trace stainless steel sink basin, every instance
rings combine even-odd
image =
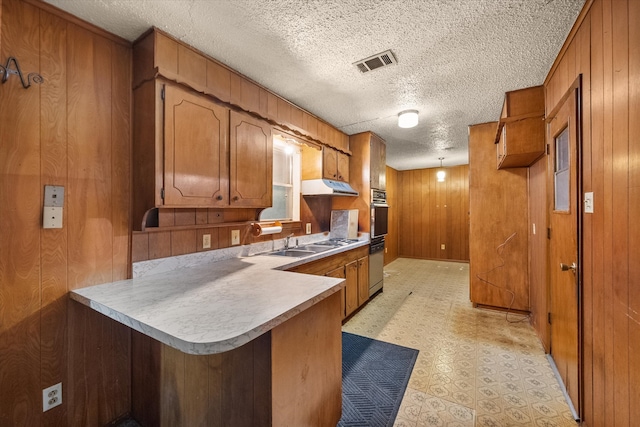
[[[308,250],[294,249],[289,249],[287,250],[282,250],[274,252],[271,252],[270,255],[282,256],[297,257],[302,257],[312,255],[316,253],[316,252]]]
[[[311,244],[300,247],[300,249],[311,251],[315,253],[318,253],[326,251],[333,249],[339,246],[329,245],[322,245]]]

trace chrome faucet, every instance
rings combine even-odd
[[[291,233],[291,234],[285,237],[284,248],[286,250],[290,249],[289,248],[290,242],[290,238],[294,236],[294,233]]]

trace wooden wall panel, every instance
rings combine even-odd
[[[629,120],[629,219],[639,217],[640,211],[640,143],[640,120],[636,120],[640,115],[640,51],[640,24],[640,2],[634,1],[628,1],[629,29],[629,110],[628,114]],[[640,396],[640,334],[640,280],[640,263],[637,256],[640,252],[640,226],[629,227],[629,246],[627,255],[629,260],[629,305],[628,309],[629,319],[629,381],[630,385],[629,398],[630,402],[640,402]],[[640,420],[640,404],[631,404],[630,409],[629,420]],[[631,254],[637,254],[634,261]]]
[[[468,260],[469,249],[468,220],[468,165],[445,168],[447,175],[444,183],[437,182],[436,173],[440,168],[403,171],[399,171],[397,180],[398,230],[398,256],[426,259]],[[441,249],[441,244],[445,244],[445,250]]]
[[[0,57],[16,56],[23,72],[39,72],[45,83],[24,89],[15,78],[0,86],[0,159],[2,174],[0,190],[6,202],[0,210],[0,300],[0,425],[67,426],[102,425],[129,411],[129,329],[67,300],[68,289],[125,278],[129,273],[130,233],[130,47],[101,31],[93,32],[88,25],[75,25],[77,21],[43,3],[14,0],[3,0],[0,27],[3,36]],[[66,188],[63,229],[45,229],[40,228],[44,185],[62,185]],[[42,389],[63,382],[64,404],[42,414]]]
[[[40,87],[41,105],[40,113],[41,121],[40,137],[41,141],[41,180],[43,185],[59,185],[67,187],[66,134],[67,132],[65,111],[56,107],[66,104],[66,26],[61,18],[41,12],[40,20],[41,68],[49,71],[47,75],[47,84]],[[68,357],[67,346],[67,297],[68,287],[66,261],[68,246],[67,227],[60,229],[41,230],[42,290],[41,327],[41,388],[45,388],[57,383],[65,381],[67,377],[66,361]],[[65,425],[68,407],[64,404],[60,411],[49,411],[43,414],[43,425]]]
[[[477,304],[528,311],[530,307],[529,300],[528,255],[528,221],[527,168],[496,170],[494,137],[496,123],[491,123],[470,126],[469,147],[470,164],[469,169],[470,219],[470,291],[471,301]],[[498,253],[498,247],[508,240],[511,235],[515,235]]]
[[[386,265],[398,258],[399,236],[399,214],[400,204],[398,194],[399,189],[398,184],[398,178],[399,172],[393,168],[386,166],[386,182],[387,200],[389,205],[388,228],[388,233],[385,239],[385,245],[384,264]]]
[[[548,308],[548,300],[547,253],[548,242],[546,233],[547,227],[547,190],[546,186],[547,180],[547,157],[544,156],[529,168],[529,225],[529,272],[531,315],[530,322],[536,331],[544,348],[548,352],[550,348],[550,330],[547,318]]]
[[[40,255],[40,233],[39,226],[41,213],[40,158],[40,102],[38,90],[25,90],[14,76],[0,86],[0,168],[2,175],[0,182],[0,195],[3,201],[0,208],[0,425],[37,425],[41,423],[40,343],[41,339],[40,324],[41,290],[40,285],[41,260]],[[2,5],[2,59],[12,56],[17,58],[24,73],[39,71],[39,52],[38,10],[32,6],[5,0]]]
[[[638,152],[638,74],[640,70],[639,40],[640,4],[632,0],[596,0],[586,6],[584,19],[568,44],[566,52],[557,59],[557,68],[546,78],[547,109],[554,107],[550,100],[557,100],[566,89],[563,85],[565,80],[558,70],[567,69],[569,81],[582,73],[583,91],[582,107],[583,133],[582,168],[583,190],[594,192],[594,214],[583,214],[582,245],[582,315],[584,320],[582,335],[584,424],[590,426],[628,426],[633,424],[640,411],[634,403],[640,396],[640,348],[640,324],[637,316],[640,298],[638,290],[637,232],[630,222],[640,215],[638,184],[639,157]]]

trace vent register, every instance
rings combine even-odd
[[[359,72],[365,73],[386,66],[397,64],[397,61],[394,56],[390,49],[367,58],[358,61],[353,64],[361,71]]]

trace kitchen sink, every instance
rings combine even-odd
[[[299,248],[301,249],[311,251],[315,253],[318,253],[330,250],[335,248],[339,246],[330,245],[326,245],[322,244],[323,245],[311,244],[303,246]]]
[[[318,252],[315,252],[310,250],[292,249],[288,249],[286,250],[282,250],[274,252],[272,252],[268,255],[284,256],[295,257],[302,257],[312,255]]]

